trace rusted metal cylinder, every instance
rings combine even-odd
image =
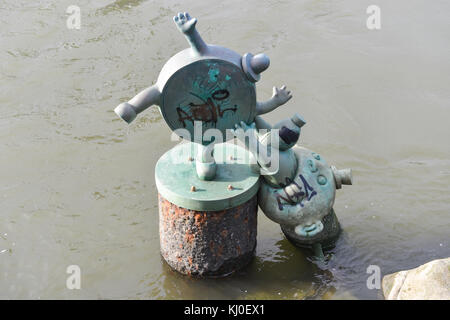
[[[171,267],[182,274],[198,277],[219,277],[228,275],[248,264],[254,255],[256,245],[257,225],[257,199],[256,195],[246,202],[233,208],[217,211],[199,211],[186,209],[178,206],[167,200],[159,194],[159,213],[160,247],[162,256]]]
[[[225,276],[247,265],[253,257],[256,244],[257,216],[257,194],[259,187],[259,172],[255,172],[247,161],[251,157],[245,149],[236,145],[226,143],[214,145],[214,155],[217,165],[214,180],[204,180],[197,176],[195,159],[197,144],[188,143],[179,145],[166,152],[159,160],[155,168],[155,180],[158,191],[159,203],[159,225],[161,254],[168,264],[178,272],[195,277],[216,277]]]

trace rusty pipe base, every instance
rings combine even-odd
[[[257,199],[256,195],[246,202],[238,206],[220,211],[199,211],[186,209],[178,206],[167,200],[159,194],[159,225],[161,254],[170,267],[182,274],[197,277],[221,277],[229,275],[247,265],[253,258],[256,246],[257,224]]]
[[[296,234],[293,227],[282,225],[281,226],[282,231],[288,240],[296,246],[313,250],[313,244],[321,244],[323,250],[332,248],[337,240],[340,234],[341,228],[339,222],[333,208],[330,213],[325,216],[322,220],[324,227],[323,231],[316,235],[312,237],[306,237],[300,236]]]

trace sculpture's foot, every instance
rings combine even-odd
[[[312,248],[314,252],[315,257],[320,261],[325,261],[325,258],[322,247],[320,243],[317,243],[313,244]]]
[[[214,145],[205,146],[198,143],[197,147],[197,151],[196,170],[198,178],[202,180],[208,180],[206,181],[214,180],[216,173],[217,165],[214,157]],[[209,148],[212,146],[213,148]]]
[[[315,244],[320,244],[321,249],[325,250],[334,247],[334,245],[339,236],[341,230],[340,225],[333,209],[322,219],[323,229],[321,232],[311,236],[302,236],[296,233],[294,227],[285,225],[281,225],[281,229],[288,240],[296,246],[309,249],[314,251],[314,246],[319,247]]]
[[[211,162],[204,162],[196,161],[196,170],[197,174],[200,179],[210,181],[208,180],[213,180],[216,174],[216,163],[215,161]]]

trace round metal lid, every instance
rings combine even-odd
[[[208,58],[194,62],[179,69],[166,82],[162,91],[160,108],[164,119],[172,130],[184,128],[190,132],[192,142],[194,139],[194,121],[202,121],[202,132],[198,133],[200,138],[207,129],[215,128],[222,132],[224,142],[226,138],[226,129],[232,129],[235,124],[241,121],[252,122],[256,114],[256,97],[255,86],[246,76],[241,68],[226,60]],[[202,141],[206,145],[211,141]]]
[[[194,143],[183,143],[166,152],[158,161],[155,168],[155,179],[157,188],[160,195],[177,206],[192,210],[203,211],[218,211],[238,206],[251,199],[259,190],[259,171],[253,170],[254,166],[250,164],[252,155],[242,147],[230,143],[218,144],[214,145],[214,155],[217,165],[216,178],[212,181],[202,180],[198,178],[195,167],[198,144]]]

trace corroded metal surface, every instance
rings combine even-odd
[[[182,274],[198,277],[218,277],[227,275],[247,265],[252,259],[256,245],[257,221],[257,199],[256,195],[248,201],[234,208],[218,211],[201,211],[189,210],[175,205],[159,195],[159,217],[160,247],[162,256],[171,267]]]

